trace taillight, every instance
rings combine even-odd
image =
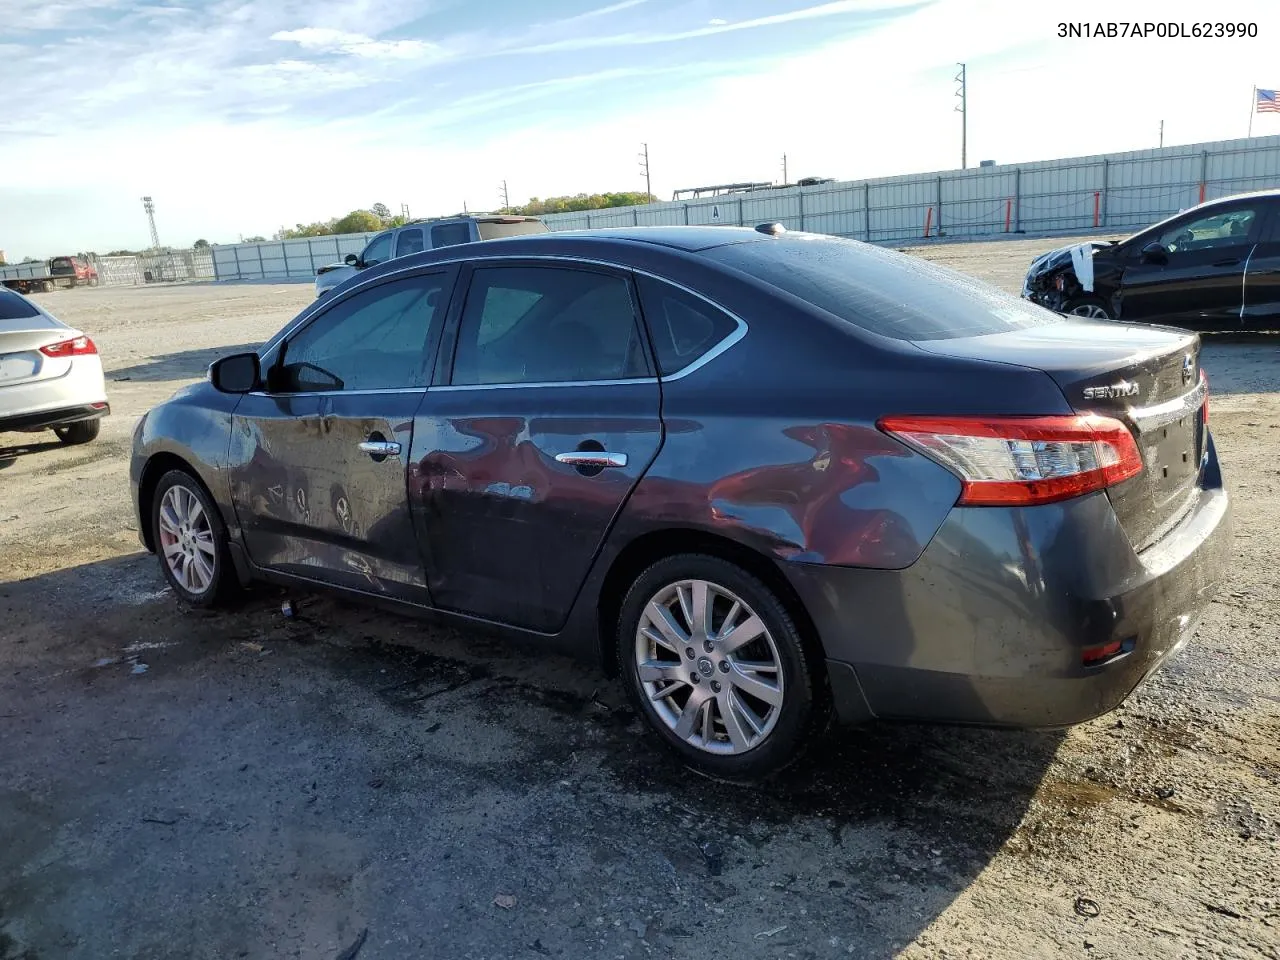
[[[1110,487],[1141,473],[1144,464],[1132,434],[1122,421],[1098,415],[1023,417],[891,417],[880,420],[879,427],[958,475],[963,485],[958,503],[965,505],[1032,505],[1056,502]]]
[[[98,353],[96,346],[88,336],[81,336],[75,338],[46,345],[40,348],[40,352],[50,357],[59,358],[83,355],[90,355]]]

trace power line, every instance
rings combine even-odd
[[[965,63],[959,63],[960,71],[954,79],[959,85],[955,95],[959,98],[960,102],[955,109],[961,114],[962,122],[962,169],[967,169],[967,101],[966,78],[966,67]]]
[[[648,144],[644,142],[642,152],[639,156],[641,165],[641,169],[644,175],[646,183],[646,191],[647,203],[651,203],[653,199],[649,163]]]

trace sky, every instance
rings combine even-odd
[[[1010,163],[1155,147],[1163,119],[1165,145],[1245,137],[1254,86],[1280,88],[1280,5],[1268,0],[1206,4],[1181,0],[1077,0],[1069,4],[1003,0],[333,0],[0,0],[0,247],[10,260],[149,245],[141,196],[152,195],[162,244],[227,243],[381,203],[422,216],[498,208],[504,179],[512,202],[571,193],[645,189],[638,153],[648,143],[653,192],[664,200],[677,188],[740,181],[781,181],[784,152],[790,175],[853,179],[960,167],[957,62],[967,64],[968,165],[987,159]],[[1057,32],[1065,20],[1256,23],[1256,37],[1243,39],[1061,38]],[[1280,135],[1280,113],[1253,116],[1253,135]]]

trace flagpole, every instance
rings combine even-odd
[[[1252,117],[1256,111],[1257,99],[1257,88],[1254,86],[1251,93],[1251,110],[1248,129],[1248,137],[1251,138],[1252,122]]]

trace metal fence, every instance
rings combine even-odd
[[[148,255],[103,257],[92,258],[102,285],[138,285],[156,283],[215,279],[214,260],[211,248],[198,250],[178,251]]]
[[[359,254],[375,233],[361,233],[334,236],[254,243],[212,246],[212,268],[218,280],[301,279],[313,279],[319,267],[342,261],[347,254]]]
[[[1025,234],[1057,235],[1105,231],[1118,232],[1147,225],[1207,199],[1280,185],[1280,135],[1051,161],[794,187],[542,217],[552,230],[649,225],[750,225],[776,221],[791,229],[830,234],[884,244]],[[214,247],[212,266],[218,280],[311,279],[318,267],[341,260],[348,253],[358,253],[374,234],[352,235]]]

